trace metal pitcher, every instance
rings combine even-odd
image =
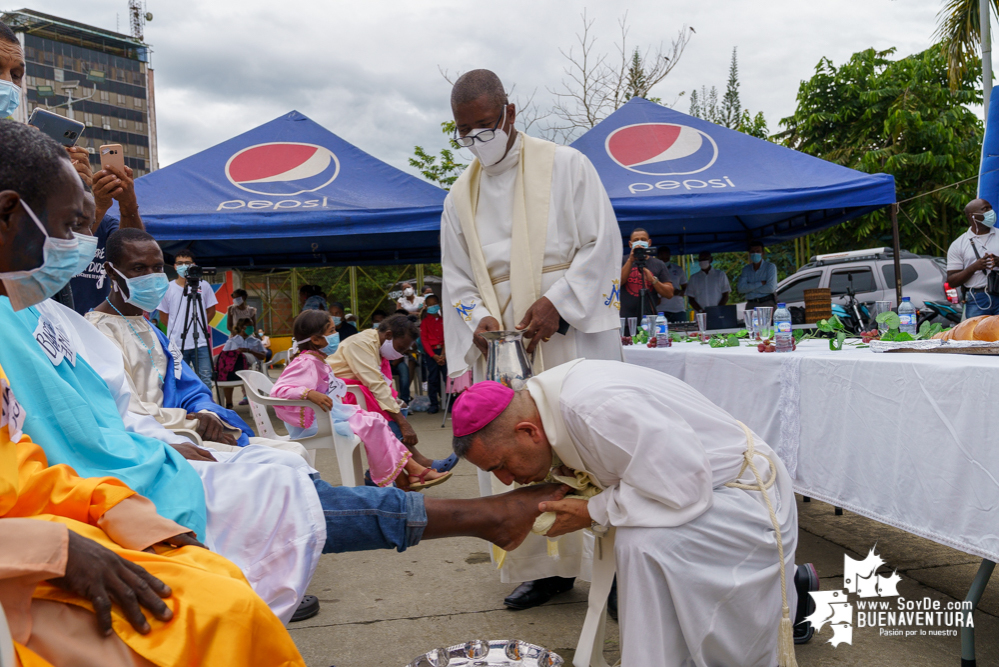
[[[526,388],[526,381],[532,377],[532,361],[526,352],[523,340],[523,331],[493,331],[480,334],[488,341],[487,367],[485,379],[498,382],[517,391]]]

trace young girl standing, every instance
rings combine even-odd
[[[294,343],[299,353],[284,370],[271,391],[271,397],[296,400],[307,400],[315,404],[317,409],[302,406],[274,408],[277,416],[287,424],[291,440],[313,436],[319,430],[316,420],[320,410],[327,413],[335,409],[333,416],[335,421],[344,420],[363,443],[367,456],[372,480],[379,486],[387,486],[393,483],[405,490],[418,490],[442,483],[451,476],[450,472],[440,473],[430,468],[425,468],[414,461],[411,453],[394,435],[385,419],[379,415],[333,401],[328,394],[331,372],[324,359],[334,352],[339,342],[334,323],[328,312],[317,310],[305,310],[296,318],[293,329]]]

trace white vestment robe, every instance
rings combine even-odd
[[[85,317],[114,343],[121,353],[131,397],[130,411],[151,416],[169,430],[185,429],[197,431],[198,421],[188,418],[186,409],[163,407],[162,376],[175,370],[167,366],[167,357],[158,338],[152,330],[152,325],[142,316],[126,317],[91,310]],[[300,456],[312,466],[314,462],[314,452],[312,456],[298,442],[264,438],[253,436],[249,438],[250,444],[271,447],[288,451]],[[216,451],[237,452],[240,447],[206,440],[204,445]],[[240,436],[240,429],[234,425],[228,424],[220,417],[228,432],[236,437]]]
[[[737,479],[748,445],[741,423],[682,381],[654,370],[612,362],[582,361],[543,373],[528,382],[528,389],[539,408],[547,437],[563,462],[574,460],[605,490],[588,501],[589,514],[598,525],[613,527],[621,627],[622,664],[628,667],[729,665],[772,667],[777,664],[777,642],[782,609],[778,551],[772,522],[761,492],[724,486]],[[784,551],[788,601],[792,615],[797,603],[793,580],[797,527],[795,502],[789,474],[771,448],[755,435],[755,463],[765,483],[771,475],[769,457],[778,477],[768,492],[781,529]],[[752,473],[748,469],[737,481],[755,485]]]
[[[235,452],[212,451],[218,462],[188,461],[198,473],[204,486],[207,512],[206,546],[238,565],[253,588],[283,622],[287,623],[297,608],[315,571],[326,540],[325,516],[310,475],[316,472],[297,454],[252,444]],[[75,350],[107,384],[115,400],[127,430],[170,443],[188,443],[187,439],[165,428],[151,416],[129,411],[133,400],[120,351],[106,336],[79,314],[49,299],[35,307],[67,335]]]
[[[581,152],[561,145],[555,148],[540,294],[547,297],[570,326],[566,335],[554,334],[548,342],[539,343],[546,369],[579,358],[622,360],[619,325],[619,288],[622,239],[611,203],[594,167]],[[523,137],[519,135],[507,156],[495,165],[481,168],[475,223],[483,253],[502,313],[488,313],[478,290],[466,241],[452,194],[446,197],[441,225],[443,313],[449,376],[456,377],[472,369],[475,382],[484,379],[485,359],[472,341],[472,334],[484,316],[498,319],[502,329],[513,330],[520,320],[514,315],[509,281],[513,203]],[[552,576],[589,578],[589,558],[580,535],[567,535],[559,541],[559,558],[549,556],[545,538],[531,534],[519,548],[507,555],[501,573],[502,582],[521,582]],[[479,471],[480,492],[485,495],[510,491],[491,475]]]

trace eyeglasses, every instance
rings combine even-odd
[[[473,135],[471,134],[464,136],[458,136],[456,128],[453,139],[459,146],[467,148],[473,146],[476,140],[483,143],[493,140],[499,127],[505,121],[506,107],[504,105],[503,111],[500,117],[491,129],[482,130]]]

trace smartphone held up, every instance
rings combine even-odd
[[[53,112],[37,108],[32,113],[27,124],[35,127],[64,146],[74,146],[85,129],[85,123],[70,119]]]

